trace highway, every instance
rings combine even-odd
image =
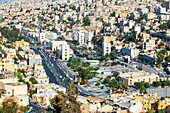
[[[37,47],[33,46],[30,47],[36,52],[34,53],[40,54],[44,68],[47,73],[47,75],[49,78],[51,83],[53,83],[66,87],[64,88],[68,88],[69,86],[69,79],[73,80],[75,79],[77,75],[73,72],[72,71],[68,66],[67,68],[67,64],[66,66],[62,61],[56,60],[50,55],[48,54],[50,53],[46,53],[48,55],[44,55],[46,54],[37,49]],[[77,84],[74,84],[78,89],[81,95],[82,94],[88,96],[92,95],[82,86]],[[66,74],[68,74],[68,77],[66,77]],[[62,78],[59,77],[62,76]]]
[[[35,48],[30,48],[33,49],[36,54],[40,54],[40,55],[42,59],[42,64],[46,72],[48,77],[49,77],[50,81],[50,83],[53,83],[58,84],[58,80],[57,82],[56,78],[51,71],[47,65],[45,58],[45,57],[40,51]]]

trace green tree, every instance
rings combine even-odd
[[[113,41],[110,41],[111,45],[113,45]]]
[[[115,51],[112,51],[110,54],[111,61],[112,60],[117,59],[117,55]]]
[[[114,12],[110,14],[110,17],[115,17],[115,12]]]
[[[144,85],[145,88],[150,88],[150,84],[147,82],[145,82]]]
[[[165,59],[166,62],[170,62],[170,56],[167,56]]]
[[[108,76],[103,80],[103,84],[109,84],[111,79],[111,78],[112,77]]]
[[[157,53],[157,63],[158,65],[162,63],[164,58],[163,54]]]
[[[75,96],[69,96],[60,92],[58,92],[58,95],[51,100],[52,104],[52,105],[56,111],[56,113],[81,113],[80,105],[81,104],[77,102]]]
[[[117,77],[119,74],[119,72],[114,72],[113,75],[113,77]]]
[[[147,113],[154,113],[156,112],[152,109],[147,111],[145,112]]]
[[[12,99],[8,99],[8,100],[2,103],[2,107],[3,106],[0,110],[1,113],[17,113],[18,111],[18,107],[17,103],[13,100]]]
[[[162,24],[158,27],[162,30],[167,30],[168,28],[167,24],[165,23]]]
[[[96,86],[100,86],[100,82],[98,82],[94,85]]]
[[[156,112],[154,113],[165,113],[165,111],[161,109],[162,110],[156,110]]]
[[[155,87],[161,86],[161,82],[159,81],[154,81],[153,84],[154,88]]]
[[[33,77],[32,77],[28,80],[33,84],[38,84],[38,81]]]
[[[150,84],[147,82],[142,81],[140,82],[135,82],[134,84],[137,89],[144,89],[145,87],[145,89],[150,87]]]
[[[0,109],[0,113],[19,113],[17,112],[21,113],[25,112],[29,110],[29,107],[27,106],[20,106],[16,103],[18,102],[16,102],[12,99],[9,99],[7,100],[2,103],[2,107]]]
[[[83,20],[83,24],[84,22],[83,26],[90,26],[90,21],[89,17],[85,17]]]
[[[82,65],[84,67],[90,67],[90,63],[88,62],[83,62]]]

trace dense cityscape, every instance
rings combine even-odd
[[[170,113],[170,22],[170,0],[12,0],[8,1],[0,2],[0,113]]]

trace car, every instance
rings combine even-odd
[[[70,80],[74,80],[70,77],[69,78]]]
[[[66,77],[69,77],[68,73],[67,75],[66,73]]]

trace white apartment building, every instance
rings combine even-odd
[[[41,32],[39,35],[39,42],[41,43],[45,41],[46,40],[45,33]]]
[[[154,50],[155,46],[155,40],[153,39],[146,39],[148,40],[144,40],[143,45],[143,50],[147,51],[150,50]]]
[[[52,51],[57,51],[58,57],[62,59],[60,60],[66,61],[70,59],[71,56],[72,58],[73,52],[73,51],[67,43],[66,41],[51,41],[52,47]]]
[[[85,44],[85,32],[79,32],[78,35],[78,44],[80,45]]]
[[[135,26],[134,31],[138,32],[137,33],[138,35],[141,31],[141,27],[139,26]]]
[[[83,28],[76,28],[78,29],[74,29],[73,32],[73,40],[77,41],[79,46],[86,45],[87,47],[91,47],[92,46],[88,44],[91,42],[93,35],[94,37],[93,31],[89,29],[90,30],[86,30]]]
[[[4,92],[1,96],[0,101],[1,104],[5,99],[10,99],[10,98],[15,100],[20,106],[25,106],[29,105],[28,89],[27,85],[19,82],[18,83],[18,79],[0,79],[0,88],[5,91]]]
[[[161,6],[159,6],[158,9],[158,13],[163,14],[164,13],[165,15],[166,11],[166,8],[165,8]]]
[[[102,45],[103,55],[110,54],[111,52],[111,43],[104,43],[104,41]]]
[[[73,40],[77,41],[80,46],[83,44],[85,44],[85,30],[82,28],[78,28],[80,29],[75,29],[77,30],[73,31]]]
[[[128,55],[132,57],[130,58],[134,58],[138,56],[140,52],[139,49],[133,48],[129,48],[123,47],[122,50],[122,54],[124,55]]]
[[[46,32],[41,32],[40,31],[38,40],[41,44],[42,43],[45,41],[49,41],[55,39],[57,39],[57,34],[52,32],[48,32],[50,31]]]
[[[69,48],[71,47],[67,44],[63,44],[61,47],[61,60],[66,61],[70,59],[70,56],[71,58],[73,54],[73,50]]]
[[[129,25],[129,29],[132,29],[134,27],[135,23],[135,21],[131,20],[130,20],[128,24]]]
[[[61,45],[67,44],[67,42],[65,41],[51,41],[52,51],[61,50]]]

